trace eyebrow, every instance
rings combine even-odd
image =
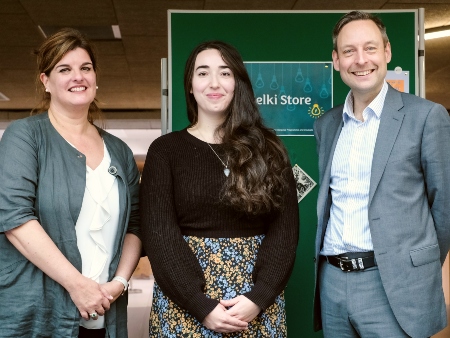
[[[198,66],[195,70],[206,68],[205,69],[211,68],[209,67],[211,66],[206,65],[202,65]],[[230,67],[225,65],[223,66],[219,66],[219,69],[227,69],[227,68],[229,69]]]
[[[60,64],[62,65],[58,65],[54,68],[67,67],[72,67],[68,64]],[[89,65],[93,66],[92,62],[84,62],[81,66]]]
[[[374,40],[370,40],[365,42],[364,41],[363,45],[374,44],[378,44],[378,41]],[[346,48],[353,47],[355,47],[355,44],[347,44],[343,46],[340,47],[344,49]]]

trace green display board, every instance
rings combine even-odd
[[[336,12],[322,11],[318,12],[304,11],[273,12],[263,11],[192,11],[170,10],[168,14],[169,24],[169,56],[168,60],[169,76],[169,100],[168,104],[169,116],[169,131],[184,129],[188,124],[183,85],[184,66],[190,52],[200,42],[217,39],[233,44],[240,52],[245,62],[331,62],[332,42],[331,36],[334,25],[345,12]],[[299,338],[322,337],[322,332],[313,332],[312,309],[314,282],[314,244],[317,221],[316,212],[318,185],[299,203],[300,221],[300,235],[294,271],[286,289],[286,299],[288,334],[289,338]],[[394,70],[397,66],[409,72],[409,93],[418,93],[417,65],[417,51],[418,13],[415,9],[407,11],[384,11],[376,12],[385,24],[392,47],[392,59],[388,66],[388,70]],[[318,170],[315,139],[310,136],[281,136],[283,141],[288,150],[292,165],[297,164],[318,184]],[[348,92],[348,87],[342,83],[338,72],[333,71],[333,106],[343,103]]]

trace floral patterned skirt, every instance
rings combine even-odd
[[[256,259],[258,250],[264,238],[264,234],[252,237],[234,238],[204,238],[192,236],[183,236],[196,256],[203,270],[206,281],[206,295],[214,299],[230,299],[250,291],[253,285],[252,274]],[[170,300],[155,282],[153,293],[153,302],[150,317],[149,337],[165,338],[170,337],[196,337],[201,338],[206,337],[211,338],[228,337],[265,337],[282,338],[287,337],[284,292],[276,298],[275,303],[249,323],[247,331],[223,334],[208,329],[195,318]]]

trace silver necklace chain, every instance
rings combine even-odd
[[[227,159],[227,163],[225,164],[218,154],[215,151],[209,143],[207,143],[207,144],[214,153],[216,156],[220,161],[223,165],[225,167],[223,171],[224,171],[225,176],[227,176],[228,177],[230,173],[230,169],[228,167],[228,157]]]
[[[229,159],[227,157],[227,163],[225,164],[218,154],[216,152],[209,143],[205,141],[206,143],[213,152],[223,165],[225,167],[223,171],[225,175],[226,176],[228,177],[230,173],[230,169],[228,167],[228,161]],[[199,135],[204,139],[205,139],[204,137],[198,129],[198,131]]]
[[[228,158],[227,161],[226,165],[217,153],[216,153],[209,143],[207,143],[207,144],[217,157],[221,162],[226,169],[228,166]]]

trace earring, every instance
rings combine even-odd
[[[100,87],[96,86],[96,90],[97,89]]]
[[[45,92],[49,92],[49,89],[47,88],[45,88]]]

